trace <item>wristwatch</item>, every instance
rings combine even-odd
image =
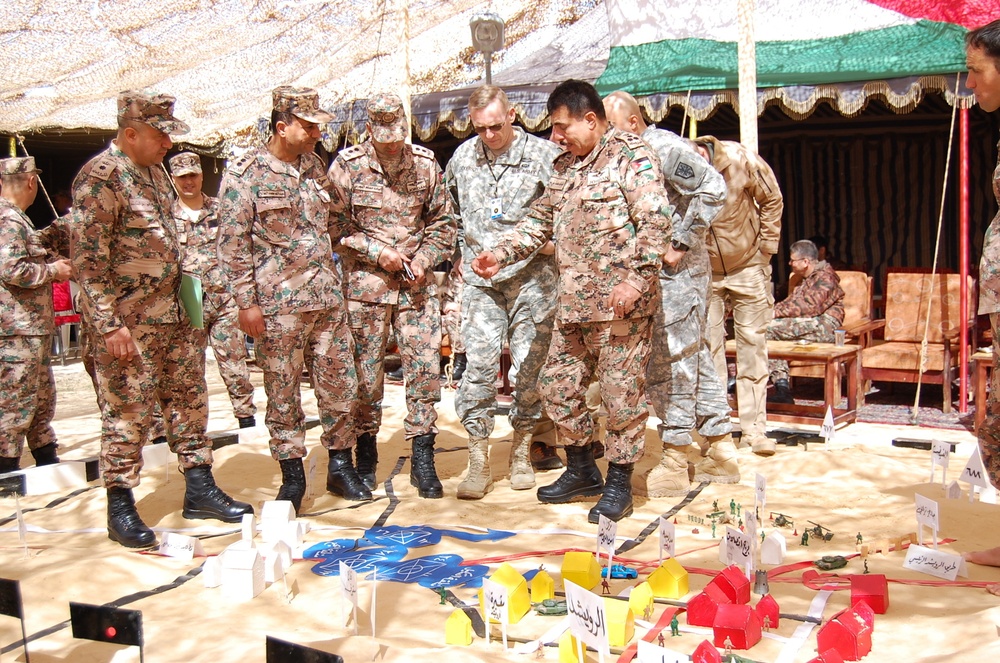
[[[689,246],[680,242],[676,240],[671,240],[671,245],[674,250],[681,252],[685,252],[689,251]]]

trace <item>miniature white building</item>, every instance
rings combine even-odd
[[[273,500],[264,502],[261,512],[261,533],[262,539],[266,544],[284,537],[286,525],[295,520],[294,507],[290,501],[282,500]]]
[[[266,583],[272,583],[276,582],[284,577],[284,570],[282,560],[280,555],[275,555],[264,558],[264,579]]]
[[[256,534],[256,517],[251,513],[243,515],[241,527],[241,539],[244,541],[252,541]]]
[[[963,496],[963,491],[958,481],[953,479],[946,487],[945,491],[947,499],[959,499]]]
[[[208,557],[202,567],[201,576],[205,588],[215,588],[222,584],[222,556]]]
[[[760,547],[760,554],[761,564],[776,565],[783,563],[786,553],[786,540],[783,534],[776,530],[772,530],[765,538]]]
[[[266,560],[277,558],[281,565],[283,570],[287,570],[292,564],[292,551],[285,541],[279,540],[266,545],[262,548],[261,553]]]
[[[265,586],[264,563],[262,558],[256,549],[244,550],[228,548],[222,555],[222,588],[224,596],[234,601],[244,601],[252,599],[262,592]]]

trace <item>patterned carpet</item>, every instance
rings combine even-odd
[[[913,404],[917,385],[901,383],[893,384],[883,383],[874,385],[872,391],[865,396],[865,404],[859,411],[858,422],[897,425],[919,425],[924,427],[972,431],[974,427],[974,406],[970,404],[968,413],[962,414],[958,413],[957,402],[953,404],[952,412],[947,414],[942,411],[942,394],[940,385],[922,385],[917,421],[912,420]],[[822,381],[802,379],[795,385],[796,401],[820,405],[822,401]],[[846,398],[842,405],[846,407]]]

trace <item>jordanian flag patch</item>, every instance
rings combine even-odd
[[[637,174],[652,168],[652,165],[648,157],[641,157],[631,162],[631,166],[635,173]]]

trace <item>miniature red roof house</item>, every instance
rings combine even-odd
[[[728,604],[732,602],[721,589],[713,584],[708,584],[704,590],[689,601],[687,607],[687,623],[693,626],[712,627],[714,623],[719,604]]]
[[[811,660],[807,663],[845,663],[843,658],[836,649],[829,649]]]
[[[817,649],[821,652],[826,652],[831,649],[836,649],[844,661],[858,661],[871,651],[871,635],[874,625],[874,612],[863,600],[853,606],[838,613],[826,624],[821,627],[817,634]]]
[[[729,603],[740,604],[747,604],[750,600],[751,591],[750,582],[743,571],[738,566],[732,565],[726,568],[709,583],[709,585],[716,585],[729,599]]]
[[[768,629],[774,629],[778,628],[780,615],[780,609],[778,604],[771,594],[765,594],[758,602],[755,608],[758,618],[762,626]]]
[[[867,575],[850,575],[851,589],[851,606],[863,600],[872,610],[876,614],[885,614],[889,606],[888,587],[886,576],[879,574],[871,574]]]
[[[716,647],[725,647],[728,639],[733,649],[744,650],[751,648],[761,640],[761,623],[755,610],[748,605],[726,604],[721,604],[718,608],[713,626],[713,642]]]
[[[695,649],[691,656],[693,663],[721,663],[722,657],[719,651],[706,639]]]

